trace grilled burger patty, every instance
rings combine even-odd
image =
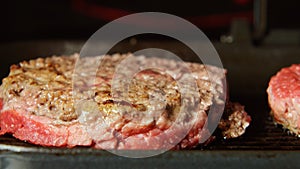
[[[271,114],[274,118],[275,122],[276,122],[284,126],[282,127],[289,129],[293,133],[300,136],[300,118],[299,114],[300,110],[300,65],[295,64],[288,67],[284,68],[279,71],[276,75],[271,78],[267,91],[269,104],[271,108]]]
[[[225,104],[220,97],[222,95],[225,75],[225,70],[216,67],[186,62],[184,67],[181,62],[156,58],[137,57],[130,54],[122,55],[102,56],[99,69],[94,69],[99,57],[90,57],[80,58],[80,64],[75,64],[79,59],[79,55],[75,54],[71,56],[56,56],[21,62],[20,64],[12,66],[8,77],[4,78],[0,90],[1,106],[0,121],[0,134],[10,133],[16,138],[40,145],[61,147],[88,146],[106,149],[159,149],[164,143],[173,144],[175,138],[169,138],[169,136],[184,134],[183,138],[176,144],[175,148],[191,148],[196,146],[199,142],[205,129],[204,125],[207,119],[207,113],[213,104]],[[244,133],[251,120],[250,116],[244,111],[244,107],[238,104],[227,103],[224,119],[218,124],[226,138],[237,137]],[[198,96],[200,100],[187,99],[182,102],[183,96],[180,92],[178,80],[188,81],[187,74],[192,75],[199,90],[187,89],[186,94],[190,96]],[[140,71],[130,79],[125,74],[134,70],[140,65],[146,65],[150,66],[161,65],[169,70],[164,72],[148,69]],[[125,69],[121,68],[116,77],[115,73],[122,61],[129,57],[135,57]],[[189,112],[184,112],[188,115],[180,115],[181,108],[184,104],[189,105]],[[207,71],[211,72],[213,76],[209,78]],[[124,86],[114,84],[130,84]],[[97,70],[95,74],[93,70]]]

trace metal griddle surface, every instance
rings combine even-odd
[[[215,47],[219,53],[224,66],[228,71],[228,79],[230,95],[230,100],[239,102],[245,106],[247,112],[252,116],[252,123],[243,136],[235,139],[225,140],[218,137],[210,144],[206,146],[200,146],[192,150],[176,151],[170,151],[158,156],[145,159],[128,159],[123,157],[119,157],[102,150],[97,150],[90,148],[82,147],[78,147],[70,149],[66,148],[58,148],[37,146],[17,140],[11,136],[7,135],[0,137],[0,167],[4,168],[16,165],[14,168],[29,166],[29,168],[53,168],[53,166],[69,168],[80,168],[84,167],[95,168],[107,167],[116,168],[180,168],[193,167],[214,168],[218,167],[229,168],[243,168],[264,167],[266,166],[274,168],[294,168],[299,166],[300,150],[300,139],[290,134],[278,125],[275,125],[272,119],[269,115],[270,110],[267,101],[267,96],[265,91],[270,77],[283,67],[287,66],[293,63],[300,63],[300,50],[296,48],[285,47],[278,49],[278,47],[258,48],[246,46],[227,45],[215,43]],[[1,77],[7,76],[9,65],[24,60],[41,56],[48,56],[54,54],[71,54],[79,51],[82,44],[81,41],[74,42],[64,41],[44,41],[40,42],[23,42],[0,45],[2,61],[1,72]],[[150,43],[146,42],[135,45],[123,45],[115,47],[112,51],[129,51],[147,47],[162,47],[162,44],[155,42]],[[173,49],[177,44],[169,43],[164,43],[166,49]],[[173,51],[180,55],[189,56],[189,51]],[[186,60],[192,61],[194,60],[186,56]],[[61,165],[56,164],[58,161]]]

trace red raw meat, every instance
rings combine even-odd
[[[294,65],[282,69],[274,76],[270,79],[268,90],[267,88],[268,98],[269,104],[272,110],[271,114],[273,115],[275,122],[281,124],[295,134],[300,136],[300,77],[300,64],[294,64]]]

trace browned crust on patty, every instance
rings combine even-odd
[[[4,78],[0,90],[0,97],[3,98],[4,104],[3,110],[15,110],[19,112],[27,112],[39,116],[44,116],[53,120],[53,125],[78,123],[80,112],[76,111],[76,101],[85,100],[91,100],[96,104],[101,116],[111,128],[121,133],[126,137],[140,133],[145,133],[155,128],[161,130],[168,129],[178,116],[179,109],[182,105],[178,81],[185,78],[186,74],[192,75],[195,80],[198,90],[188,90],[188,94],[193,95],[199,94],[200,100],[187,100],[188,105],[197,105],[197,107],[191,106],[193,114],[205,118],[208,110],[213,103],[220,104],[225,104],[221,97],[224,91],[225,70],[216,67],[203,65],[195,63],[184,62],[185,66],[181,63],[173,60],[168,60],[157,58],[153,58],[139,57],[131,63],[126,71],[133,71],[130,69],[141,64],[163,65],[168,68],[168,72],[163,73],[153,70],[145,70],[138,73],[132,78],[128,87],[128,93],[123,95],[124,86],[117,86],[115,89],[115,94],[119,94],[117,98],[112,96],[112,79],[119,64],[128,57],[134,57],[131,54],[106,56],[101,57],[101,63],[94,77],[90,70],[94,70],[98,57],[92,57],[80,58],[80,64],[76,65],[79,59],[78,53],[70,56],[56,56],[21,62],[20,64],[11,66],[9,77]],[[249,124],[249,119],[246,115],[242,106],[237,105],[229,107],[231,113],[226,120],[222,120],[219,126],[225,129],[224,135],[228,138],[231,137],[236,137],[244,133],[245,129]],[[86,104],[83,111],[88,111],[95,108]],[[151,103],[149,97],[156,97],[157,102]],[[159,101],[162,97],[167,105],[161,105]],[[155,114],[159,108],[165,108],[159,114]],[[214,76],[208,77],[208,70]],[[199,130],[194,129],[196,135]],[[94,80],[85,80],[92,77]],[[156,105],[155,109],[150,105]],[[73,81],[74,76],[77,81]],[[147,116],[149,112],[153,114]]]

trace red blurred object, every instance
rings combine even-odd
[[[197,26],[201,27],[202,28],[220,28],[229,26],[231,22],[234,18],[243,18],[247,20],[248,22],[253,23],[253,10],[247,10],[249,11],[230,12],[214,14],[203,15],[197,16],[186,16],[185,18]],[[86,0],[72,0],[72,7],[74,10],[79,12],[87,16],[99,19],[104,21],[108,21],[108,22],[126,15],[128,15],[136,12],[130,11],[122,9],[109,7],[93,3]],[[248,3],[252,1],[250,0],[234,0],[234,2],[239,4],[243,4],[243,5]]]
[[[250,3],[252,1],[250,0],[233,0],[234,2],[235,3],[239,5],[246,5]]]
[[[73,9],[88,16],[100,19],[106,21],[110,21],[121,17],[133,13],[131,12],[120,9],[117,9],[106,7],[101,6],[89,3],[87,1],[83,0],[73,0],[72,3],[72,5]]]

